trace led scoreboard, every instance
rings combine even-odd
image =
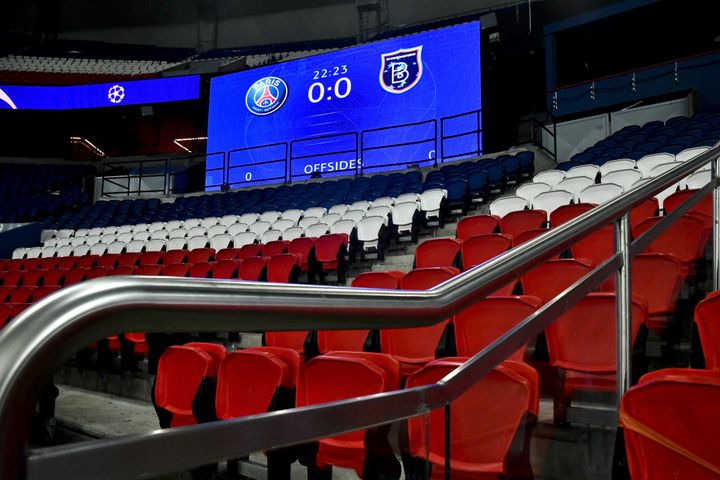
[[[208,156],[205,189],[216,190],[225,182],[234,187],[307,179],[319,173],[323,177],[361,172],[368,173],[403,168],[409,164],[430,165],[439,160],[482,152],[480,53],[480,24],[475,22],[348,48],[333,52],[214,78],[211,82],[208,133],[208,153],[225,152],[225,160],[219,155]]]

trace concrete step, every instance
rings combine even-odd
[[[376,272],[389,271],[398,271],[409,272],[412,268],[412,262],[406,264],[377,264],[372,267],[372,271]]]

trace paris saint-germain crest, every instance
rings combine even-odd
[[[252,84],[246,93],[245,100],[248,110],[252,113],[259,116],[268,115],[278,110],[284,103],[288,95],[288,88],[286,83],[281,78],[270,76],[261,79]]]
[[[383,89],[391,93],[398,94],[404,93],[411,89],[420,81],[423,72],[422,55],[422,45],[408,49],[401,49],[390,53],[382,54],[382,64],[379,77],[380,83]]]

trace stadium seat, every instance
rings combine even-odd
[[[277,240],[266,243],[264,243],[261,248],[261,256],[271,257],[285,253],[289,242],[282,240]]]
[[[549,220],[554,210],[564,205],[568,205],[574,200],[574,194],[564,190],[555,190],[553,191],[545,192],[537,195],[530,206],[530,208],[547,212]]]
[[[448,351],[448,346],[441,344],[450,319],[431,326],[400,329],[384,329],[380,331],[380,338],[381,352],[392,355],[400,364],[401,374],[405,377],[417,370],[435,358],[437,350],[444,352]],[[409,272],[400,280],[400,289],[405,290],[425,290],[433,287],[451,278],[460,272],[454,267],[432,267],[417,269]],[[447,341],[447,335],[444,340]]]
[[[182,263],[172,263],[174,264],[165,265],[162,271],[162,276],[181,277],[186,277],[189,275],[190,265]]]
[[[528,182],[518,187],[515,193],[515,195],[524,199],[525,199],[527,205],[530,205],[534,199],[538,194],[546,192],[551,190],[554,188],[552,186],[545,183],[539,182]]]
[[[183,264],[187,261],[187,257],[189,252],[186,250],[183,249],[179,250],[170,250],[166,252],[162,257],[162,263],[167,266],[177,264]]]
[[[462,242],[449,238],[437,238],[427,240],[418,246],[415,253],[415,268],[438,267],[459,267],[461,259],[460,256],[460,249]]]
[[[495,296],[481,299],[472,306],[462,311],[453,317],[457,355],[465,357],[470,357],[478,353],[517,324],[536,311],[543,303],[536,297],[525,295],[521,296]],[[523,361],[527,344],[513,355],[508,359]]]
[[[511,248],[512,244],[511,236],[503,234],[492,233],[490,234],[476,235],[462,242],[460,246],[461,264],[464,270],[483,263],[503,253]]]
[[[720,308],[720,296],[716,290],[708,294],[702,301],[698,303],[695,309],[694,318],[697,327],[705,361],[705,368],[712,370],[720,370],[720,328],[718,328],[718,323]]]
[[[564,377],[560,377],[562,384],[556,388],[554,401],[556,421],[563,421],[573,393],[578,390],[588,391],[614,392],[616,387],[616,304],[615,293],[590,293],[545,329],[551,365],[564,370]],[[631,335],[630,342],[634,345],[642,326],[647,322],[647,303],[643,297],[633,296],[631,308]]]
[[[533,478],[529,457],[530,439],[539,407],[539,380],[537,372],[531,367],[521,362],[505,361],[450,404],[450,478],[467,479]],[[427,421],[421,417],[408,420],[408,451],[404,461],[406,478],[444,478],[446,446],[445,412],[441,408],[431,412]],[[410,388],[436,383],[461,365],[466,358],[449,358],[432,361],[426,367],[410,376],[405,387]],[[430,460],[430,477],[425,476],[426,459]]]
[[[215,407],[215,396],[217,372],[222,359],[212,354],[211,350],[225,349],[218,345],[209,345],[205,348],[202,344],[195,343],[190,345],[169,347],[161,356],[155,381],[152,391],[152,399],[161,428],[166,428],[205,422],[216,420]]]
[[[478,234],[495,233],[500,232],[500,217],[492,215],[476,215],[461,219],[457,225],[457,229],[456,238],[460,240],[464,240]]]
[[[524,210],[528,207],[528,203],[525,198],[517,196],[507,196],[496,199],[492,202],[489,207],[490,214],[501,218],[511,212]]]
[[[330,352],[327,354],[313,358],[301,369],[297,392],[297,406],[299,407],[376,394],[398,389],[400,385],[400,376],[397,362],[384,354],[361,352]],[[353,469],[360,478],[375,478],[400,479],[401,469],[388,440],[389,424],[319,440],[316,454],[308,467],[309,477],[314,479],[313,470],[317,469],[324,472],[323,478],[329,477],[331,467],[335,466]]]
[[[337,277],[339,283],[345,283],[345,276],[347,267],[346,262],[346,258],[348,238],[343,234],[328,234],[316,239],[315,246],[315,260],[318,266],[318,272],[320,276],[320,281],[323,282],[327,272],[336,271]],[[288,253],[296,253],[289,248]]]
[[[620,424],[623,428],[629,469],[631,477],[638,480],[667,480],[683,478],[702,480],[716,479],[720,473],[720,457],[715,440],[718,427],[718,417],[712,413],[720,399],[720,376],[715,372],[685,369],[665,369],[643,375],[638,384],[625,393],[620,404]]]
[[[219,260],[213,265],[212,274],[212,278],[219,279],[235,279],[238,275],[238,271],[240,264],[243,261],[241,260],[228,259],[230,260]]]
[[[160,276],[162,273],[164,267],[161,265],[140,265],[135,272],[136,275],[147,276]]]
[[[281,253],[275,255],[270,258],[267,264],[267,282],[286,283],[297,283],[301,270],[301,259],[298,255],[292,254]]]
[[[555,189],[560,182],[565,178],[566,172],[559,170],[547,170],[536,174],[533,178],[533,183],[544,183],[549,185]]]
[[[592,261],[585,259],[554,259],[545,262],[521,276],[520,280],[524,294],[537,297],[544,304],[555,298],[558,294],[565,290],[585,275],[592,271],[593,265]]]
[[[514,237],[525,231],[534,230],[544,228],[547,221],[547,213],[540,210],[524,210],[520,211],[510,212],[503,217],[500,222],[500,229],[501,233],[509,236]]]
[[[206,262],[198,262],[191,265],[188,273],[189,277],[194,278],[210,278],[213,267],[213,264]]]
[[[209,262],[214,260],[215,256],[215,250],[211,248],[199,248],[188,251],[186,262],[192,264],[203,262]]]
[[[694,263],[703,257],[706,238],[706,232],[703,221],[687,213],[675,222],[648,246],[645,252],[650,253],[665,253],[675,255],[683,262],[683,274],[685,278],[695,273]],[[652,217],[641,222],[632,229],[633,238],[637,238],[663,218],[661,217]]]
[[[267,264],[269,259],[266,257],[248,257],[250,258],[243,259],[238,269],[238,278],[242,280],[253,281],[264,281],[267,275],[266,270]]]

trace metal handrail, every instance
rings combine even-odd
[[[233,330],[247,331],[415,327],[435,324],[460,311],[589,234],[619,219],[626,222],[630,209],[713,160],[713,181],[678,208],[679,215],[712,189],[715,209],[714,280],[718,279],[718,207],[720,203],[717,187],[719,145],[641,186],[483,264],[426,291],[396,291],[303,285],[280,285],[213,280],[125,277],[105,278],[66,288],[28,308],[0,333],[0,478],[57,478],[58,472],[65,478],[140,478],[182,470],[264,449],[297,443],[418,415],[450,402],[598,285],[613,271],[621,271],[633,253],[628,245],[545,306],[512,329],[443,380],[433,385],[344,401],[134,436],[27,451],[29,423],[36,399],[52,372],[76,351],[96,339],[128,331],[167,332]],[[648,242],[670,226],[671,217],[640,238]],[[165,455],[147,455],[165,448]]]

